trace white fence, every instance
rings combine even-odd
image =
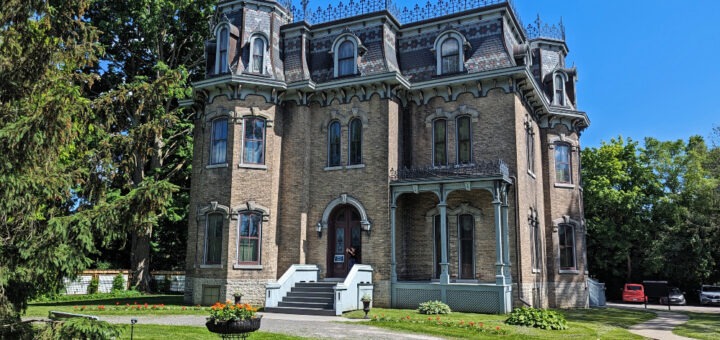
[[[94,276],[98,279],[98,293],[108,293],[112,291],[113,281],[118,274],[121,274],[123,278],[123,286],[125,290],[129,289],[130,270],[92,270],[85,271],[72,280],[64,278],[65,294],[70,295],[83,294],[87,294],[89,286]],[[157,271],[159,272],[152,272],[151,275],[157,284],[157,290],[164,292],[184,292],[185,286],[185,276],[184,272]]]

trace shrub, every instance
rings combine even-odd
[[[434,300],[436,301],[428,301],[424,302],[419,305],[418,312],[425,314],[450,314],[451,310],[448,305],[440,301]]]
[[[519,308],[515,308],[508,319],[504,320],[506,324],[513,325],[527,326],[549,330],[560,330],[567,329],[567,322],[564,316],[558,312],[542,309],[537,309],[530,307],[523,307]]]
[[[94,276],[93,276],[88,286],[87,290],[87,294],[94,294],[98,292],[99,288],[99,278]]]
[[[119,328],[104,321],[94,320],[86,318],[71,318],[62,323],[57,331],[56,336],[57,339],[112,339],[120,336],[121,332]]]
[[[114,278],[112,284],[112,292],[114,293],[120,291],[124,291],[125,289],[125,281],[122,273],[118,273]]]

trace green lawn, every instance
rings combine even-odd
[[[99,316],[108,315],[208,315],[208,307],[188,306],[183,303],[183,296],[179,295],[150,295],[130,297],[113,297],[103,298],[102,296],[94,295],[91,300],[66,301],[56,302],[43,302],[31,303],[26,312],[26,316],[38,316],[47,317],[49,311],[59,311]]]
[[[369,325],[408,332],[459,338],[489,339],[499,337],[513,339],[537,339],[560,338],[591,339],[642,339],[642,337],[633,334],[624,329],[631,325],[649,320],[655,317],[654,313],[649,312],[607,308],[595,309],[560,310],[567,318],[569,329],[560,331],[544,330],[526,327],[506,325],[503,321],[508,317],[504,315],[474,314],[470,313],[452,313],[448,315],[434,316],[423,315],[414,310],[398,310],[374,308],[369,315],[373,319],[377,317],[377,321],[367,321]],[[362,318],[363,314],[360,310],[344,315],[351,318]],[[472,322],[474,327],[466,327]]]
[[[720,314],[698,313],[686,313],[690,318],[688,322],[675,328],[672,332],[678,335],[699,339],[720,339]]]
[[[143,339],[147,340],[152,339],[160,339],[171,338],[174,340],[188,340],[195,339],[199,340],[210,339],[214,340],[219,339],[218,335],[209,332],[205,327],[183,326],[149,325],[135,325],[133,335],[133,339]],[[277,333],[270,333],[258,331],[248,336],[248,339],[266,340],[273,339],[285,340],[304,339],[300,337],[295,337]],[[130,326],[124,326],[122,336],[117,340],[130,339]]]

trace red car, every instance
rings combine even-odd
[[[647,298],[644,291],[644,286],[641,284],[637,284],[629,283],[625,284],[622,295],[623,302],[647,302]]]

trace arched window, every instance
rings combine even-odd
[[[571,224],[560,224],[558,227],[559,248],[560,262],[560,270],[576,270],[575,249],[575,239],[574,226]]]
[[[441,73],[444,74],[456,73],[460,71],[460,45],[457,39],[453,38],[447,38],[442,42],[441,47]]]
[[[337,53],[337,76],[339,77],[354,74],[356,65],[355,58],[356,52],[354,43],[348,40],[346,40],[340,44]]]
[[[340,166],[341,156],[341,129],[339,121],[334,121],[329,124],[328,131],[328,167],[336,166]]]
[[[534,143],[534,133],[532,124],[531,123],[526,126],[526,149],[528,169],[533,174],[535,170],[534,167],[534,162],[535,158],[534,154],[535,150]]]
[[[265,164],[264,152],[265,148],[265,133],[266,123],[265,119],[258,117],[247,117],[243,119],[244,128],[243,145],[243,151],[242,164],[263,165]]]
[[[227,147],[227,130],[228,124],[227,119],[223,118],[212,120],[211,142],[210,159],[210,165],[226,163]]]
[[[222,244],[223,244],[222,239],[223,226],[224,218],[222,214],[218,213],[211,213],[207,215],[205,233],[205,238],[203,262],[204,264],[213,265],[221,264]]]
[[[362,163],[362,122],[358,118],[351,120],[349,127],[349,156],[348,165],[356,165]]]
[[[462,116],[457,119],[456,123],[457,127],[457,164],[468,164],[472,162],[472,143],[471,139],[472,133],[471,124],[471,120],[469,116]]]
[[[217,54],[217,58],[216,73],[226,73],[229,71],[228,52],[229,31],[225,26],[218,31],[218,37],[217,35],[218,43],[217,47],[218,51]]]
[[[474,263],[474,255],[475,251],[474,244],[474,219],[473,215],[467,214],[458,215],[458,235],[459,257],[459,279],[474,279],[475,274]]]
[[[444,119],[436,119],[433,123],[433,164],[436,166],[442,166],[447,165],[447,133],[446,129],[447,121]]]
[[[554,103],[555,105],[564,106],[565,104],[564,78],[561,74],[556,74],[554,78],[554,87],[555,91],[554,98]]]
[[[261,245],[262,233],[262,214],[258,212],[247,212],[239,214],[238,219],[237,254],[237,258],[238,264],[260,264]]]
[[[256,35],[251,40],[251,47],[250,72],[262,74],[264,73],[266,42],[264,38]]]
[[[572,183],[571,168],[572,170],[571,163],[570,145],[566,144],[555,144],[555,179],[556,183]]]
[[[539,222],[537,212],[534,208],[530,208],[530,211],[528,215],[528,222],[530,231],[531,245],[531,260],[532,268],[533,272],[540,272],[541,269],[542,247],[539,226]]]

